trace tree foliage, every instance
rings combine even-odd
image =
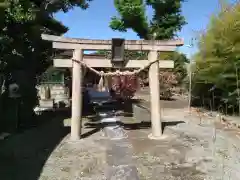
[[[179,85],[182,84],[187,74],[186,65],[189,61],[185,54],[180,53],[176,51],[177,52],[162,52],[160,55],[159,59],[166,60],[173,60],[174,62],[174,67],[171,71],[175,74],[177,83],[175,84]]]
[[[4,76],[6,89],[10,83],[17,83],[20,88],[21,100],[24,107],[27,107],[28,112],[32,110],[36,103],[36,91],[35,87],[36,83],[36,77],[46,70],[49,66],[51,62],[51,58],[53,54],[51,43],[47,42],[41,40],[41,33],[47,33],[55,35],[62,35],[69,29],[55,19],[54,20],[53,14],[59,11],[66,12],[75,6],[78,6],[84,9],[88,7],[88,0],[63,0],[65,1],[56,0],[0,0],[0,73]],[[5,95],[9,92],[5,91]]]
[[[1,47],[0,52],[2,56],[0,60],[1,64],[5,66],[3,70],[10,69],[14,67],[19,68],[25,68],[33,70],[35,72],[42,72],[46,67],[46,61],[51,57],[52,53],[49,43],[45,42],[41,40],[41,33],[48,33],[57,35],[61,35],[66,32],[69,29],[53,18],[53,13],[54,13],[60,10],[66,12],[74,6],[77,5],[83,8],[87,7],[86,1],[71,0],[59,1],[51,1],[47,0],[43,1],[35,0],[7,0],[5,2],[5,6],[1,6],[0,12],[5,15],[0,16],[1,22],[0,38],[1,42]]]
[[[199,43],[199,52],[195,55],[194,76],[193,92],[195,96],[203,96],[212,98],[213,94],[217,96],[215,102],[218,102],[218,106],[219,105],[227,104],[234,108],[239,107],[239,92],[240,60],[240,34],[239,36],[240,28],[240,4],[236,3],[235,5],[224,8],[220,13],[215,16],[213,16],[208,26],[206,33],[201,36]]]
[[[126,32],[129,28],[136,32],[140,38],[145,39],[152,39],[154,33],[156,40],[173,38],[185,23],[185,19],[181,14],[181,3],[185,0],[145,0],[147,1],[139,0],[114,0],[115,6],[120,16],[121,17],[115,17],[117,16],[112,17],[112,22],[111,20],[110,26],[113,30],[117,30],[119,31]],[[146,14],[146,7],[149,6],[153,9],[153,16],[149,23]]]
[[[115,6],[119,14],[119,16],[112,17],[112,21],[110,23],[110,27],[115,30],[126,33],[127,29],[132,29],[142,39],[150,40],[151,39],[161,40],[166,39],[170,39],[175,37],[177,32],[181,29],[184,24],[186,24],[185,20],[181,13],[181,3],[185,0],[121,0],[114,0]],[[175,67],[173,71],[166,70],[165,72],[160,74],[160,79],[164,81],[168,76],[175,78],[170,78],[168,84],[169,84],[168,88],[174,84],[180,84],[186,75],[185,62],[188,59],[183,54],[175,53],[161,53],[159,59],[171,59],[175,61]],[[128,55],[135,57],[131,59],[147,59],[147,53],[137,52],[128,52],[124,57],[128,57]],[[151,7],[153,11],[153,15],[150,21],[146,15],[146,7]],[[178,83],[174,83],[176,79]],[[144,76],[146,78],[146,72]]]

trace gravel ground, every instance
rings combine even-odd
[[[30,130],[24,133],[16,135],[0,142],[0,180],[84,180],[91,179],[95,180],[112,179],[120,179],[109,174],[109,167],[113,167],[125,164],[132,167],[127,169],[137,169],[138,174],[133,175],[142,180],[212,180],[240,180],[240,152],[239,131],[225,126],[218,122],[213,118],[204,116],[200,124],[199,118],[197,114],[188,115],[185,108],[178,108],[174,109],[166,108],[163,112],[163,120],[167,122],[164,131],[165,139],[159,140],[150,140],[147,138],[151,131],[149,128],[137,126],[134,129],[126,131],[127,138],[113,142],[110,137],[104,136],[104,131],[96,131],[93,135],[94,129],[84,129],[85,138],[77,142],[73,142],[69,141],[69,127],[64,127],[62,119],[56,119],[46,124],[39,128]],[[128,121],[134,123],[132,119]],[[128,122],[126,118],[124,122]]]
[[[161,107],[168,109],[180,109],[184,108],[188,106],[188,102],[187,99],[184,99],[178,96],[174,96],[173,95],[172,100],[168,101],[163,100],[159,101],[161,102]],[[149,89],[147,88],[145,88],[141,90],[142,91],[137,92],[135,98],[138,99],[142,99],[146,101],[142,103],[145,105],[150,106],[149,100],[150,102]]]
[[[106,162],[105,158],[106,154],[106,149],[104,145],[100,142],[101,133],[97,133],[88,138],[84,139],[77,142],[71,142],[67,140],[58,146],[53,152],[45,164],[41,173],[40,180],[75,180],[100,179],[98,180],[106,179],[104,173],[106,166]]]
[[[136,160],[137,166],[142,179],[164,179],[175,180],[179,179],[190,180],[197,179],[195,180],[216,179],[223,180],[227,179],[236,180],[240,178],[239,153],[239,147],[227,133],[217,128],[217,134],[215,142],[213,140],[213,128],[205,126],[204,127],[194,124],[178,124],[178,126],[166,128],[164,133],[167,135],[166,139],[159,141],[149,141],[145,136],[150,132],[143,130],[136,132],[130,132],[129,135],[134,148],[134,156]]]

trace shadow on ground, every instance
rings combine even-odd
[[[71,130],[67,127],[64,127],[63,122],[64,118],[68,117],[68,113],[61,113],[47,112],[40,115],[48,119],[42,121],[50,120],[48,122],[41,125],[35,128],[13,135],[9,138],[1,142],[0,143],[0,179],[7,180],[37,180],[41,173],[43,167],[46,161],[51,153],[55,148],[69,132]]]
[[[41,115],[38,119],[37,126],[28,130],[24,130],[14,135],[3,141],[0,141],[0,180],[38,180],[41,174],[43,168],[50,155],[61,142],[70,132],[70,127],[65,127],[63,120],[70,117],[70,111],[68,110],[63,112],[46,112]],[[117,124],[121,125],[124,129],[129,130],[146,129],[151,126],[150,122],[130,123],[117,122]],[[84,128],[93,129],[82,135],[82,138],[85,138],[99,131],[103,127],[111,125],[107,123],[97,123],[89,122],[91,123],[86,123]],[[115,109],[121,109],[124,111],[125,115],[128,114],[132,115],[132,103],[138,103],[138,101],[134,102],[125,102]],[[164,122],[163,127],[169,126],[173,126],[180,123],[184,123],[181,121],[176,122]]]
[[[64,127],[64,119],[69,118],[71,113],[69,108],[62,111],[47,111],[43,113],[34,120],[34,127],[27,127],[20,129],[17,133],[12,135],[7,139],[0,141],[0,180],[38,180],[41,174],[43,168],[46,162],[53,151],[70,132],[70,127]],[[129,114],[132,114],[131,106],[127,105],[126,101],[124,104],[115,105],[115,110],[121,109]],[[95,127],[83,134],[82,133],[82,138],[85,138],[99,131],[100,129],[99,127]],[[89,112],[82,112],[86,115],[96,115],[91,111]],[[113,106],[110,103],[109,106]]]
[[[37,123],[37,127],[32,128],[13,135],[3,141],[0,141],[0,180],[38,180],[41,174],[44,165],[47,160],[51,154],[54,150],[64,138],[68,135],[70,131],[70,127],[64,127],[63,119],[69,118],[70,114],[69,110],[61,112],[44,112],[38,119]],[[86,138],[97,131],[97,128],[96,130],[90,131],[82,136]],[[42,120],[44,122],[39,122]]]
[[[145,122],[143,121],[139,123],[127,123],[119,121],[115,122],[92,123],[91,122],[85,123],[85,128],[90,128],[101,129],[107,126],[114,126],[118,125],[122,127],[126,130],[133,130],[146,129],[151,128],[151,122]],[[186,123],[183,121],[173,121],[169,122],[162,122],[162,133],[166,127],[175,126],[182,123]]]
[[[131,99],[131,100],[120,102],[109,102],[99,105],[101,106],[97,105],[96,104],[95,111],[105,112],[118,111],[122,111],[116,115],[122,117],[134,117],[133,106],[136,105],[141,109],[144,109],[145,111],[144,113],[150,114],[151,112],[150,111],[144,104],[145,101],[140,99]],[[110,122],[101,122],[100,120],[101,118],[96,114],[95,116],[91,117],[89,122],[85,123],[84,126],[86,128],[95,128],[96,132],[101,129],[107,126],[114,126],[118,125],[122,127],[126,130],[132,130],[147,129],[151,127],[151,122],[149,121],[144,121],[136,122],[138,121],[128,123],[124,121]],[[186,123],[183,121],[164,121],[166,122],[162,122],[162,132],[164,131],[165,127],[174,126],[181,123]]]
[[[98,112],[103,112],[118,111],[122,111],[123,115],[126,117],[132,117],[133,115],[133,105],[140,104],[142,104],[143,100],[139,99],[131,99],[127,100],[117,101],[112,100],[102,103],[95,103],[94,108],[95,111]]]

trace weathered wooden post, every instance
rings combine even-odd
[[[162,135],[161,113],[160,108],[160,95],[159,76],[159,63],[160,62],[156,61],[149,67],[149,83],[150,91],[151,109],[151,116],[152,132],[149,136],[149,138],[153,139],[157,139],[161,137]],[[158,57],[158,52],[156,51],[150,51],[148,57],[150,62],[151,62],[155,61]]]
[[[81,63],[77,62],[77,61],[81,61],[83,58],[83,51],[80,49],[76,49],[73,54],[73,58],[75,61],[72,61],[73,68],[72,71],[72,108],[71,127],[71,139],[75,141],[75,140],[79,140],[81,137],[81,126],[82,120],[81,122],[82,110],[82,67]]]

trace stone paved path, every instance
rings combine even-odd
[[[137,169],[133,162],[132,157],[133,156],[132,149],[131,145],[128,139],[127,133],[123,130],[123,128],[117,125],[113,125],[115,126],[105,127],[104,130],[105,135],[108,139],[108,140],[106,144],[107,145],[106,158],[108,166],[106,170],[106,178],[109,180],[139,180]],[[114,118],[115,122],[118,121],[116,120],[118,119]],[[104,122],[108,122],[105,120],[103,119]]]

